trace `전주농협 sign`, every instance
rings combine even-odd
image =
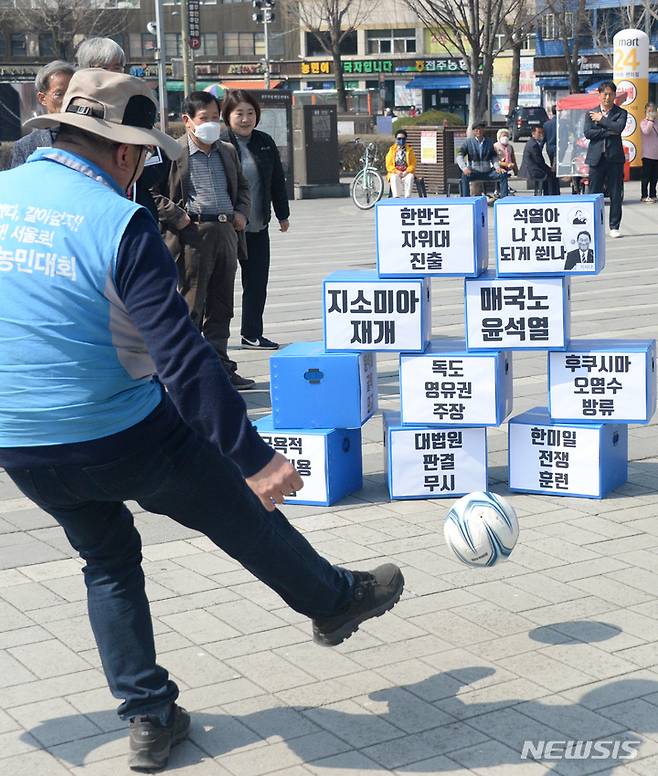
[[[489,272],[477,279],[465,279],[467,345],[469,350],[532,349],[566,349],[569,340],[570,320],[570,294],[569,279],[564,277],[498,278]]]
[[[487,222],[487,210],[486,199],[482,197],[469,198],[393,199],[378,202],[376,207],[377,262],[378,274],[383,277],[445,276],[477,276],[486,270],[488,259]]]
[[[327,351],[423,351],[428,343],[431,324],[429,279],[381,279],[373,272],[363,271],[335,272],[323,280],[325,347]]]
[[[648,423],[655,412],[656,404],[656,340],[571,340],[567,351],[548,352],[549,408],[551,417],[556,420],[638,423]]]
[[[497,276],[548,275],[596,275],[605,267],[605,234],[603,194],[595,195],[538,197],[511,197],[497,200],[494,207],[494,222]]]

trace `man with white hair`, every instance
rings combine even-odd
[[[396,565],[386,563],[369,572],[351,571],[328,563],[275,507],[304,485],[293,464],[263,441],[247,416],[245,403],[231,385],[213,347],[200,336],[177,289],[176,267],[150,214],[125,196],[155,145],[176,160],[184,148],[154,127],[157,103],[143,80],[99,69],[82,69],[73,76],[60,113],[31,119],[27,124],[41,128],[60,126],[54,146],[37,150],[24,166],[0,173],[0,299],[0,464],[20,490],[64,528],[67,538],[83,559],[89,618],[112,695],[122,700],[117,713],[130,723],[130,768],[150,771],[165,767],[172,746],[186,737],[191,718],[176,702],[180,689],[158,662],[142,564],[141,539],[125,501],[137,501],[147,512],[167,516],[203,534],[273,590],[292,608],[311,619],[314,641],[335,647],[353,634],[365,620],[382,614],[398,603],[405,581]]]
[[[70,80],[75,70],[73,65],[61,60],[55,60],[40,68],[35,79],[35,85],[37,100],[47,113],[56,113],[60,111],[63,99]],[[39,147],[51,147],[54,137],[53,131],[49,129],[42,130],[36,129],[15,142],[10,165],[11,169],[24,163],[31,153]]]
[[[101,68],[113,72],[123,72],[126,64],[126,59],[124,51],[115,41],[110,38],[102,37],[94,37],[85,40],[79,45],[76,54],[76,60],[79,68]]]

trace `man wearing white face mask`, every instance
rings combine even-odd
[[[227,357],[230,321],[233,316],[234,285],[239,256],[246,255],[244,232],[250,207],[248,183],[242,173],[239,157],[231,144],[220,140],[220,113],[217,98],[206,92],[192,92],[183,105],[183,119],[187,132],[179,141],[184,150],[180,159],[172,164],[166,181],[158,192],[154,192],[160,221],[165,230],[165,240],[176,260],[179,278],[179,290],[187,301],[192,319],[218,354],[229,375],[232,384],[238,391],[252,388],[254,381],[238,375],[236,363]]]

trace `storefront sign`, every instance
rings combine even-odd
[[[229,75],[247,75],[262,74],[264,71],[263,67],[261,63],[250,63],[248,64],[230,64],[227,71]]]

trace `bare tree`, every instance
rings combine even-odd
[[[292,1],[289,6],[289,13],[301,28],[313,34],[323,49],[332,60],[338,97],[338,107],[341,112],[347,112],[347,104],[342,64],[341,45],[345,39],[367,20],[377,4],[376,0],[305,0]]]
[[[569,81],[569,88],[571,93],[577,93],[580,89],[578,76],[580,51],[584,36],[590,34],[591,30],[586,12],[586,0],[545,0],[545,10],[552,14],[555,27],[555,37],[562,42],[564,59]]]
[[[655,0],[641,0],[635,3],[629,2],[623,3],[621,1],[616,8],[597,9],[595,17],[593,13],[587,19],[588,31],[592,38],[593,47],[599,50],[612,70],[613,64],[613,39],[615,34],[622,29],[638,29],[643,30],[649,34],[652,19],[658,20],[658,5]]]
[[[527,14],[520,16],[520,11],[527,8],[526,0],[404,0],[405,4],[415,13],[449,54],[457,52],[464,61],[470,84],[469,107],[469,128],[476,122],[484,119],[488,110],[489,91],[493,70],[494,59],[508,44],[506,29],[521,32],[517,20],[524,19],[523,24],[532,24]]]
[[[67,60],[72,59],[76,42],[80,37],[107,36],[124,31],[126,27],[127,13],[119,8],[105,8],[111,4],[98,0],[17,0],[15,7],[5,10],[0,17],[0,22],[4,26],[10,24],[14,30],[36,35],[48,35],[52,41],[53,57]]]

